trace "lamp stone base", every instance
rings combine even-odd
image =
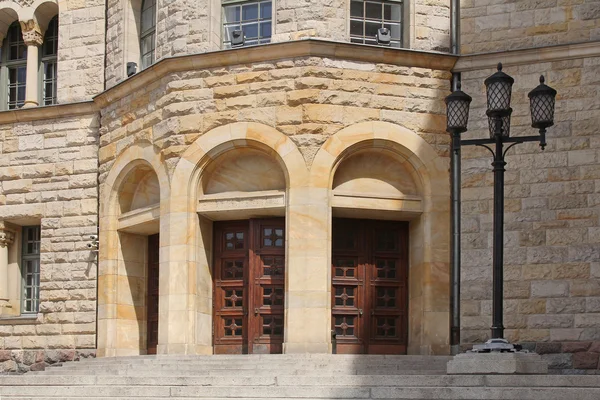
[[[539,354],[524,352],[495,352],[483,353],[472,352],[456,355],[453,360],[447,362],[447,374],[475,374],[479,375],[484,374],[548,374],[548,363],[541,358]]]

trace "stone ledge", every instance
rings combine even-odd
[[[465,353],[455,356],[453,360],[449,361],[447,365],[447,373],[452,375],[459,374],[479,375],[482,374],[548,374],[548,363],[542,359],[540,355],[533,353],[517,352],[513,353],[509,352],[505,353],[493,352],[488,353]]]
[[[0,325],[13,325],[32,324],[36,324],[40,323],[38,320],[38,316],[41,314],[32,314],[30,315],[10,316],[0,317]]]
[[[540,48],[535,48],[467,55],[462,55],[459,59],[454,67],[453,72],[463,72],[495,68],[498,62],[502,61],[504,67],[527,64],[536,64],[546,62],[553,62],[571,59],[594,57],[600,56],[600,41],[575,44],[569,44],[552,46]]]
[[[49,106],[43,106],[28,108],[24,108],[12,110],[0,111],[0,124],[6,124],[20,122],[24,122],[40,120],[47,120],[72,117],[87,114],[92,114],[98,112],[98,109],[96,105],[92,100],[84,102],[61,104]]]

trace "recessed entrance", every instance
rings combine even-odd
[[[333,219],[332,277],[332,328],[337,334],[337,353],[364,354],[406,354],[408,331],[408,222],[349,219]]]
[[[282,217],[272,219],[253,219],[245,221],[215,222],[213,277],[214,281],[214,314],[213,337],[215,354],[282,353],[284,327],[284,305],[285,251],[285,221]]]

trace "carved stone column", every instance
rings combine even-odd
[[[8,264],[8,255],[9,247],[14,241],[15,235],[15,231],[8,228],[7,224],[3,221],[0,221],[0,308],[10,307],[9,300],[9,287]]]
[[[21,21],[22,32],[24,42],[27,46],[27,62],[26,85],[26,92],[24,104],[24,108],[39,106],[38,97],[38,73],[39,47],[43,42],[43,37],[39,25],[33,19],[25,22]]]

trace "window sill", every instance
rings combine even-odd
[[[15,324],[17,325],[22,324],[27,324],[38,323],[38,318],[40,314],[24,314],[26,315],[0,317],[0,325],[4,325]]]

